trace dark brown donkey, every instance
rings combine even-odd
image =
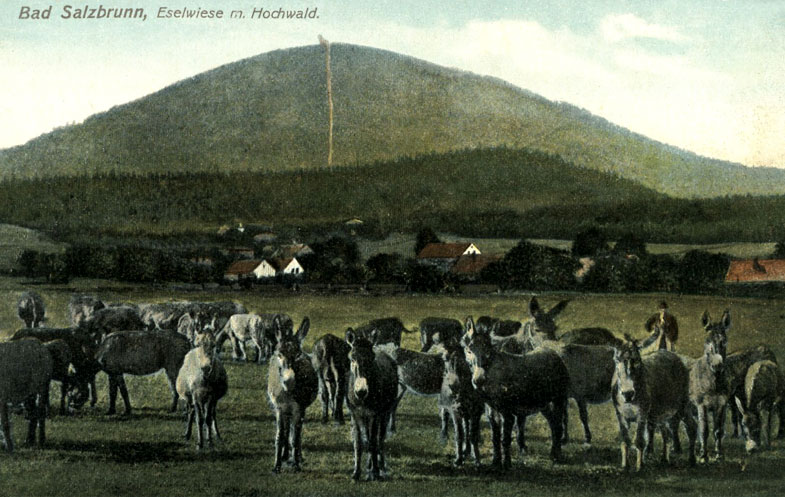
[[[444,410],[451,415],[454,427],[456,456],[453,465],[458,466],[463,464],[465,458],[472,452],[476,466],[480,466],[480,421],[485,408],[485,404],[472,384],[472,373],[461,347],[453,347],[444,352],[444,372],[442,388],[439,403],[440,409]]]
[[[275,413],[276,421],[275,461],[272,473],[280,473],[282,462],[292,456],[291,464],[294,471],[300,471],[302,460],[302,429],[306,410],[316,398],[319,386],[317,375],[310,360],[302,350],[302,343],[309,331],[310,321],[305,317],[296,334],[292,333],[288,327],[284,327],[280,318],[276,317],[273,323],[276,336],[276,347],[271,359],[268,371],[268,397]]]
[[[510,449],[512,429],[517,417],[520,421],[530,414],[542,412],[549,424],[551,431],[551,458],[557,462],[561,456],[561,442],[563,434],[563,419],[567,403],[569,383],[569,372],[558,354],[550,350],[544,350],[522,355],[509,354],[497,351],[492,343],[490,333],[476,329],[470,316],[465,323],[466,332],[461,342],[472,371],[472,382],[485,403],[502,417],[501,427],[493,415],[489,416],[491,422],[493,449],[493,464],[506,469],[511,467]]]
[[[329,410],[332,409],[333,420],[337,424],[344,424],[343,406],[346,394],[346,383],[349,370],[349,352],[351,347],[343,340],[331,334],[326,334],[316,341],[313,347],[311,358],[312,364],[318,375],[320,397],[322,409],[321,423],[326,424],[329,420]]]
[[[367,446],[369,453],[369,480],[379,480],[385,469],[385,455],[384,444],[390,415],[396,404],[398,393],[398,377],[396,363],[383,351],[374,351],[372,344],[375,340],[375,331],[371,331],[368,338],[360,336],[350,329],[346,333],[346,341],[352,347],[349,355],[350,371],[348,379],[347,404],[351,412],[354,456],[354,469],[351,477],[356,480],[360,478],[363,447]]]

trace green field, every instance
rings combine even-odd
[[[5,272],[16,268],[19,255],[25,250],[34,250],[47,253],[62,252],[65,245],[53,241],[44,235],[37,231],[17,226],[0,223],[0,272]]]
[[[589,407],[595,442],[590,449],[573,442],[565,447],[566,464],[553,466],[548,459],[547,429],[542,416],[533,417],[527,427],[531,450],[524,463],[515,457],[512,471],[502,475],[468,465],[464,470],[451,468],[452,445],[440,446],[435,399],[406,396],[399,411],[399,433],[388,441],[389,480],[381,483],[351,483],[352,460],[349,428],[319,425],[319,401],[308,410],[303,442],[305,463],[303,473],[272,476],[274,421],[266,400],[266,366],[227,363],[231,391],[219,404],[218,413],[224,439],[218,448],[199,453],[181,438],[183,427],[181,415],[167,413],[168,389],[163,375],[127,380],[135,413],[129,418],[106,416],[107,400],[105,375],[99,375],[99,404],[70,417],[52,416],[48,423],[48,445],[42,450],[21,448],[12,456],[0,453],[0,496],[179,495],[243,496],[286,495],[568,495],[779,495],[785,486],[785,453],[782,441],[775,441],[774,447],[747,460],[740,440],[727,440],[726,460],[688,469],[684,455],[676,455],[670,467],[653,460],[640,474],[626,474],[619,469],[618,431],[611,404]],[[372,297],[355,295],[325,296],[295,294],[270,297],[249,292],[181,293],[96,281],[78,281],[69,286],[37,286],[47,303],[50,326],[66,326],[66,306],[72,292],[87,289],[108,301],[237,300],[254,312],[287,311],[297,323],[307,315],[311,320],[311,331],[305,343],[308,351],[316,338],[327,332],[342,334],[346,327],[385,315],[399,315],[410,330],[424,317],[432,315],[459,317],[487,314],[513,319],[524,318],[529,295],[510,295],[469,298],[437,296]],[[725,308],[731,309],[733,323],[729,336],[729,352],[751,344],[768,343],[781,359],[785,356],[783,299],[730,299],[668,295],[570,295],[572,300],[558,321],[562,330],[585,325],[606,326],[619,335],[625,331],[643,337],[642,323],[664,297],[681,323],[678,351],[696,357],[702,349],[703,335],[699,316],[707,308],[717,319]],[[17,295],[24,289],[18,280],[3,278],[0,287],[0,336],[21,326],[13,311]],[[570,434],[574,441],[583,439],[575,408],[571,409]],[[14,440],[24,439],[24,418],[13,416]],[[483,427],[483,459],[490,461],[490,433]],[[541,302],[547,307],[559,301],[564,295],[541,295]],[[418,348],[418,336],[412,334],[404,336],[404,347]],[[53,388],[52,404],[60,398]]]

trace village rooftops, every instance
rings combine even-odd
[[[460,243],[429,243],[421,250],[417,256],[418,259],[457,259],[464,255],[480,254],[481,253],[473,243],[464,242]]]
[[[776,259],[760,260],[756,258],[751,260],[732,260],[726,274],[725,283],[752,283],[775,282],[785,282],[785,260],[781,259]]]

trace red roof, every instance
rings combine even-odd
[[[465,255],[460,257],[456,262],[451,269],[452,272],[462,274],[473,275],[479,273],[488,265],[501,259],[504,256],[498,255]]]
[[[429,243],[423,248],[417,256],[418,259],[458,259],[472,244],[470,243]]]
[[[240,260],[232,263],[226,271],[225,274],[232,275],[244,275],[252,273],[263,261],[259,260]]]
[[[779,259],[762,260],[754,259],[752,260],[732,260],[728,269],[725,280],[727,283],[744,282],[758,282],[785,281],[785,260]]]
[[[284,270],[292,261],[295,258],[289,257],[287,258],[272,258],[266,259],[269,264],[276,270],[276,272]]]

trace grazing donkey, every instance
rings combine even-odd
[[[434,345],[441,344],[446,347],[449,347],[457,345],[463,333],[463,326],[458,320],[450,318],[431,317],[427,317],[420,322],[419,330],[421,337],[422,353],[428,352]]]
[[[385,470],[385,451],[384,446],[389,418],[397,402],[398,392],[398,377],[396,364],[392,358],[380,350],[375,351],[372,345],[377,339],[375,330],[369,333],[369,338],[354,333],[350,328],[346,333],[345,339],[351,348],[349,355],[350,365],[347,394],[347,404],[351,413],[354,462],[353,479],[358,480],[361,475],[361,464],[363,448],[367,447],[369,453],[368,480],[379,480]]]
[[[636,450],[635,470],[639,471],[643,464],[643,455],[650,442],[647,429],[649,424],[660,427],[663,440],[662,460],[667,462],[669,458],[668,444],[671,434],[671,427],[677,427],[680,420],[686,422],[689,441],[689,465],[695,465],[696,423],[689,411],[689,374],[687,368],[678,356],[666,350],[659,350],[644,357],[641,356],[638,343],[627,334],[627,341],[614,354],[615,370],[612,382],[612,396],[622,441],[621,448],[622,468],[628,468],[628,448],[632,445]],[[637,423],[635,438],[631,440],[630,433],[630,423]]]
[[[283,460],[288,460],[292,454],[292,466],[295,471],[301,471],[302,455],[302,429],[306,410],[314,401],[318,392],[318,378],[310,360],[302,350],[302,343],[309,330],[310,322],[306,316],[295,335],[284,326],[280,317],[275,317],[273,322],[276,336],[276,347],[268,371],[268,397],[276,416],[275,460],[273,471],[275,475],[280,472]]]
[[[721,460],[726,410],[728,398],[727,385],[725,381],[723,364],[727,355],[727,332],[731,325],[730,310],[725,310],[720,321],[716,323],[712,321],[708,311],[704,312],[701,319],[702,324],[707,333],[704,345],[704,352],[702,356],[693,362],[689,369],[689,395],[691,403],[697,411],[698,439],[700,446],[700,462],[706,462],[708,449],[709,415],[713,418],[713,422],[715,446],[715,457]],[[673,437],[678,438],[677,430]]]
[[[493,465],[507,469],[511,467],[510,449],[512,429],[517,417],[519,424],[530,414],[542,412],[550,425],[552,446],[550,455],[555,462],[561,458],[561,442],[563,434],[563,419],[566,408],[569,383],[569,373],[559,355],[550,350],[543,350],[523,355],[516,355],[497,351],[492,343],[490,333],[476,329],[470,316],[466,322],[466,331],[461,342],[472,371],[472,383],[485,403],[502,417],[501,428],[494,415],[489,415],[492,431],[493,453]]]
[[[583,345],[545,339],[542,334],[535,334],[531,332],[532,327],[527,325],[525,329],[525,349],[529,351],[534,350],[549,349],[554,351],[560,356],[568,370],[570,378],[570,385],[568,396],[576,401],[579,411],[580,419],[584,428],[585,444],[591,444],[592,437],[589,425],[587,404],[601,404],[611,400],[611,382],[615,371],[614,354],[615,349],[611,346],[601,345]],[[568,441],[568,413],[565,409],[563,442]]]
[[[46,319],[45,305],[43,299],[38,293],[31,291],[27,291],[22,293],[18,300],[17,307],[17,313],[19,317],[25,324],[26,328],[32,328],[39,327]]]
[[[99,310],[105,308],[105,304],[94,296],[86,295],[73,295],[70,300],[68,306],[69,316],[72,327],[81,327],[85,321],[91,319],[94,313]]]
[[[121,393],[125,408],[125,414],[130,415],[131,407],[123,374],[140,375],[151,375],[164,368],[172,395],[171,412],[177,411],[178,394],[175,387],[177,377],[185,356],[191,349],[189,340],[176,332],[163,330],[155,331],[136,331],[119,331],[106,336],[99,346],[95,354],[96,361],[109,377],[109,394],[110,406],[107,414],[115,414],[118,388]]]
[[[755,347],[744,349],[727,355],[724,368],[724,373],[729,399],[736,397],[745,398],[745,382],[748,369],[756,362],[767,360],[777,363],[777,358],[771,349],[763,344]],[[733,437],[744,437],[741,422],[742,416],[735,401],[728,401],[731,414],[733,429]],[[778,438],[785,438],[785,423],[780,423],[780,428],[778,432]],[[780,419],[785,419],[785,401],[780,406]]]
[[[766,446],[771,444],[771,418],[774,404],[782,401],[781,375],[777,365],[771,361],[765,360],[756,362],[748,369],[745,378],[744,394],[743,398],[735,396],[735,403],[742,415],[742,426],[746,441],[746,452],[753,453],[761,444],[761,436],[763,421],[763,412],[766,411],[768,415],[766,420],[767,430]]]
[[[319,388],[322,411],[321,423],[326,424],[329,420],[329,409],[332,409],[334,423],[341,425],[344,424],[343,404],[346,396],[347,380],[349,369],[349,352],[351,347],[343,340],[333,334],[325,334],[314,344],[311,357],[313,366],[317,373],[319,382]]]
[[[480,451],[480,421],[485,408],[485,404],[472,384],[472,373],[461,347],[447,349],[443,354],[444,366],[444,374],[439,403],[440,408],[445,410],[452,418],[455,436],[455,448],[456,454],[453,466],[461,466],[471,450],[476,466],[481,464]]]
[[[53,357],[53,372],[52,379],[61,382],[61,413],[66,413],[65,401],[73,408],[81,408],[88,398],[89,394],[88,385],[93,382],[96,371],[92,357],[92,352],[94,344],[90,338],[80,330],[76,328],[40,328],[25,328],[18,330],[11,336],[10,340],[19,340],[27,338],[34,338],[47,345],[53,342],[60,342],[61,344],[51,346],[49,350]],[[68,374],[69,364],[73,366],[74,374]],[[63,348],[63,343],[68,349]]]
[[[100,342],[102,338],[111,333],[118,331],[140,330],[144,328],[144,324],[140,317],[138,308],[134,305],[120,304],[122,305],[113,305],[94,311],[92,316],[88,319],[83,320],[82,326],[95,340]]]
[[[503,320],[489,316],[480,316],[475,323],[476,328],[482,332],[488,332],[496,326],[496,330],[495,335],[499,337],[506,337],[515,335],[521,330],[521,322],[513,320]],[[461,326],[461,336],[463,333],[463,326]]]
[[[49,399],[49,386],[52,373],[52,360],[49,352],[39,340],[26,339],[0,343],[0,421],[6,449],[10,454],[14,449],[9,416],[9,405],[17,405],[23,403],[29,419],[29,424],[26,445],[35,445],[37,427],[38,431],[38,445],[43,446],[45,439],[45,424]]]
[[[218,428],[216,412],[217,402],[228,392],[228,384],[226,371],[217,356],[217,351],[214,337],[209,333],[201,333],[196,335],[194,342],[195,348],[186,354],[176,380],[176,389],[180,398],[186,402],[186,427],[185,436],[186,440],[190,440],[194,417],[197,425],[197,448],[202,449],[204,445],[203,437],[206,432],[209,445],[213,446],[213,436],[220,440],[220,434]]]
[[[274,323],[277,318],[286,333],[291,334],[293,330],[293,320],[286,314],[255,314],[244,313],[232,315],[223,327],[217,337],[217,346],[220,351],[227,337],[231,342],[233,360],[248,360],[244,346],[246,342],[251,341],[256,349],[256,362],[260,364],[267,361],[276,345],[276,329]]]
[[[365,324],[358,327],[353,330],[354,334],[362,336],[369,340],[373,335],[373,345],[379,345],[387,343],[391,343],[397,346],[401,344],[402,333],[411,333],[411,331],[406,329],[400,319],[396,317],[388,317],[386,318],[374,319]]]

